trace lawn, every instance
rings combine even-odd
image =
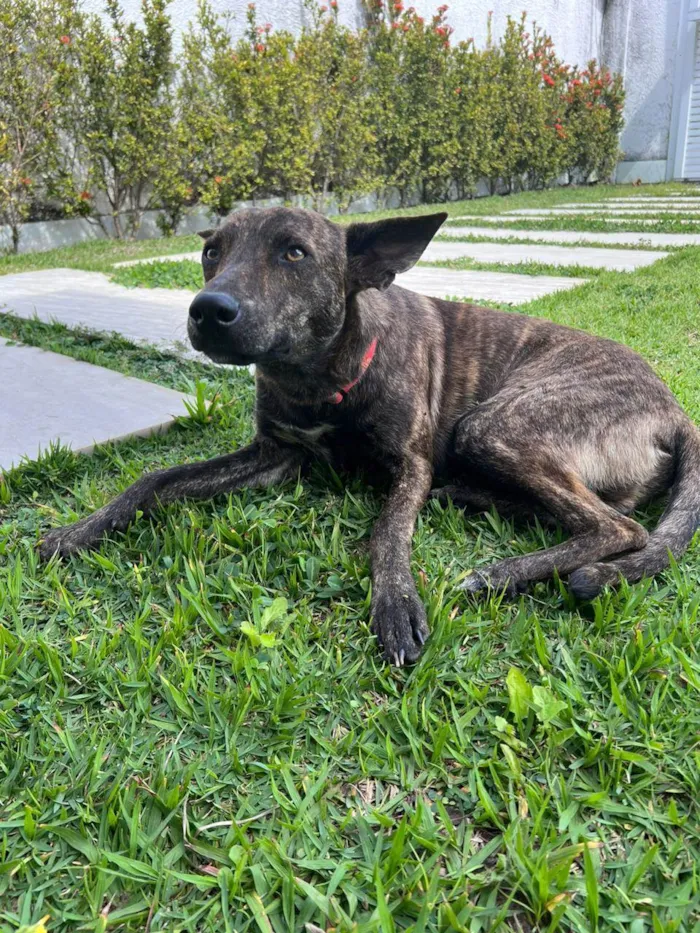
[[[48,915],[47,931],[204,931],[238,933],[540,930],[672,933],[700,930],[700,548],[661,577],[576,605],[561,584],[540,584],[517,602],[469,600],[455,586],[466,569],[554,542],[558,532],[511,524],[493,513],[472,518],[432,502],[422,512],[415,535],[413,567],[434,631],[418,666],[398,670],[384,665],[368,628],[369,580],[367,545],[381,501],[374,491],[319,467],[311,477],[281,487],[170,507],[102,546],[99,552],[40,567],[33,547],[43,530],[96,509],[146,470],[219,454],[248,441],[252,430],[253,385],[249,373],[185,363],[111,337],[0,317],[0,333],[178,388],[194,387],[213,402],[163,436],[106,446],[89,458],[58,450],[9,474],[0,492],[0,929],[12,930]],[[526,311],[624,341],[644,353],[700,424],[700,248],[687,248],[635,273],[599,273],[589,284],[531,302]],[[163,244],[77,246],[61,264],[95,268],[138,250],[164,253]],[[36,256],[0,261],[12,272],[46,260]],[[196,246],[172,240],[174,253]],[[172,276],[193,274],[175,263]]]

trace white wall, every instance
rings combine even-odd
[[[567,62],[583,66],[592,58],[605,61],[612,69],[623,72],[627,89],[626,126],[621,143],[627,160],[665,160],[667,156],[678,21],[681,0],[486,0],[451,0],[447,15],[457,41],[471,37],[482,47],[486,40],[487,9],[492,8],[494,36],[501,36],[508,14],[519,18],[522,9],[552,36],[558,53]],[[271,22],[274,28],[298,31],[309,17],[302,0],[257,0],[259,23]],[[231,15],[231,32],[239,36],[245,28],[248,0],[211,0],[217,13]],[[178,36],[197,9],[194,0],[172,0],[171,12]],[[339,0],[340,20],[347,25],[358,28],[363,20],[361,0]],[[431,17],[441,0],[403,0],[406,6],[413,5],[422,16]],[[138,18],[141,0],[121,0],[127,16]],[[102,0],[85,0],[85,8],[94,11],[102,10]]]

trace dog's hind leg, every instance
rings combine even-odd
[[[462,586],[473,593],[488,588],[516,591],[529,582],[546,579],[554,574],[567,575],[585,565],[601,561],[608,557],[644,547],[648,538],[646,530],[632,519],[619,513],[588,488],[574,470],[561,464],[557,458],[541,447],[536,449],[516,435],[510,442],[505,431],[493,431],[489,418],[467,418],[460,427],[455,451],[467,460],[478,463],[482,472],[492,471],[502,485],[512,486],[515,498],[533,501],[572,534],[570,539],[553,547],[518,557],[500,561],[471,575]]]

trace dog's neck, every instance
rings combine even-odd
[[[272,381],[289,398],[304,404],[311,404],[334,400],[339,390],[356,384],[371,361],[377,341],[381,340],[381,325],[372,303],[361,293],[348,298],[344,322],[337,335],[329,345],[312,358],[302,364],[291,364],[279,361],[259,364],[258,368],[266,379]]]

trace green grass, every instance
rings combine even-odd
[[[503,220],[487,220],[474,216],[450,218],[442,229],[447,234],[452,226],[482,226],[485,230],[491,227],[502,227],[507,224],[508,229],[523,230],[568,231],[617,233],[624,232],[647,233],[700,233],[700,222],[684,223],[674,215],[663,215],[653,218],[654,224],[643,224],[636,221],[634,217],[625,217],[625,224],[608,222],[604,217],[591,217],[579,215],[551,215],[541,218],[534,218],[527,215],[503,218]]]
[[[218,407],[159,436],[102,447],[90,458],[59,450],[10,474],[0,491],[0,927],[10,931],[48,915],[48,933],[80,931],[267,931],[535,931],[697,932],[700,924],[700,548],[661,577],[576,606],[563,584],[541,584],[517,602],[470,602],[454,585],[464,570],[557,541],[559,533],[509,524],[494,514],[470,518],[432,502],[420,514],[412,565],[434,630],[420,664],[400,671],[383,665],[367,626],[369,596],[368,539],[382,499],[359,481],[341,482],[323,466],[302,483],[166,508],[88,555],[40,567],[33,548],[43,529],[90,512],[148,470],[223,453],[252,436],[253,386],[249,373],[184,363],[110,337],[4,318],[0,333],[183,389],[201,382]],[[585,286],[530,302],[526,311],[626,341],[646,356],[700,422],[700,249],[686,249],[634,274],[603,273]]]
[[[188,289],[196,291],[203,287],[203,276],[201,263],[193,260],[149,262],[114,270],[111,277],[115,283],[129,287],[159,287]]]
[[[489,271],[534,276],[557,276],[589,278],[603,274],[605,270],[599,268],[580,265],[564,265],[533,261],[526,261],[514,263],[481,261],[465,257],[457,259],[449,259],[418,263],[420,266],[472,271]]]
[[[609,243],[602,241],[577,240],[572,242],[557,240],[556,231],[547,239],[541,241],[529,239],[518,235],[518,229],[513,230],[511,236],[500,237],[496,240],[489,234],[489,230],[494,228],[494,224],[484,228],[483,235],[477,234],[470,234],[466,236],[457,236],[449,235],[451,227],[445,227],[447,235],[440,234],[440,242],[473,243],[495,243],[507,245],[515,244],[532,245],[538,243],[545,245],[558,245],[568,248],[583,246],[587,248],[595,248],[652,251],[661,251],[665,252],[683,248],[682,246],[661,246],[651,245],[649,241],[638,243]],[[470,223],[464,226],[472,226]]]

